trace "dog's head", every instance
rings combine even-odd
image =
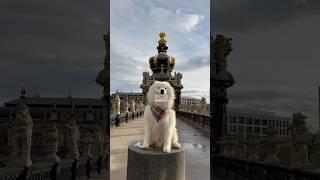
[[[172,108],[175,98],[175,92],[173,88],[170,84],[171,83],[165,82],[155,81],[149,88],[147,96],[148,102],[150,105],[167,106],[168,108]],[[156,99],[160,97],[161,98],[166,98],[161,100],[158,100]]]

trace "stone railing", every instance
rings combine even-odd
[[[212,165],[212,176],[220,179],[231,180],[239,179],[244,180],[316,180],[320,179],[320,172],[315,168],[307,167],[309,168],[299,168],[276,164],[262,162],[260,161],[254,161],[246,159],[242,159],[228,156],[218,155],[211,154],[212,162],[211,167]]]
[[[199,128],[202,128],[206,130],[210,130],[210,116],[208,115],[194,113],[181,111],[176,111],[176,117],[183,121],[184,121],[195,126]]]
[[[143,116],[143,111],[137,111],[135,112],[130,112],[129,111],[128,116],[127,118],[126,113],[121,113],[119,116],[120,124],[127,121],[128,120],[133,120],[135,119]],[[115,123],[116,115],[111,115],[110,118],[110,127],[115,126]],[[125,119],[128,118],[127,120]]]
[[[102,174],[106,173],[106,159],[102,161],[102,158],[92,158],[88,159],[83,159],[72,161],[74,160],[65,160],[58,163],[52,163],[46,162],[36,163],[28,167],[8,167],[0,168],[0,180],[12,180],[14,179],[29,180],[37,179],[46,180],[73,179],[71,180],[79,179],[79,177],[85,177],[90,178],[93,173]]]

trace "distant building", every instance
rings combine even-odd
[[[201,99],[189,96],[182,96],[181,99],[181,104],[190,105],[192,105],[194,103],[200,103]]]
[[[227,117],[226,130],[228,134],[235,135],[243,135],[245,139],[249,133],[257,133],[260,137],[265,136],[264,131],[270,126],[274,127],[278,129],[278,135],[280,139],[287,141],[290,136],[288,129],[291,123],[291,118],[287,117],[276,116],[273,112],[255,111],[242,109],[232,108],[227,108]]]
[[[143,94],[138,92],[118,92],[111,94],[111,99],[110,103],[112,103],[112,100],[116,98],[117,93],[120,99],[120,112],[125,112],[126,110],[126,102],[125,104],[126,98],[129,101],[134,100],[136,104],[143,102]],[[111,105],[110,111],[112,111],[113,106]],[[130,107],[128,107],[128,111],[131,111]],[[129,104],[131,103],[129,102],[128,102]]]

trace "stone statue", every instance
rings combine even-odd
[[[131,112],[135,112],[135,103],[134,99],[131,99],[130,104],[130,106]]]
[[[45,140],[46,146],[46,151],[47,155],[45,158],[46,161],[52,161],[59,162],[60,160],[61,159],[57,156],[58,144],[59,139],[58,132],[56,125],[56,123],[53,123],[48,125],[46,130],[47,132],[45,138],[46,136],[46,142]]]
[[[93,135],[92,150],[91,152],[93,156],[98,156],[102,155],[103,151],[102,146],[103,148],[102,136],[102,132],[100,127],[99,126],[95,126],[97,127],[94,127]]]
[[[29,113],[29,109],[27,105],[23,104],[19,104],[16,108],[16,117],[12,124],[12,138],[11,136],[13,150],[11,154],[10,162],[8,163],[9,165],[18,166],[29,166],[33,163],[32,162],[30,158],[31,150],[31,144],[32,136],[33,124],[32,119]]]
[[[259,136],[255,133],[250,133],[248,134],[247,135],[247,139],[245,140],[246,152],[248,157],[246,158],[249,160],[258,161],[259,159],[258,154],[259,142],[260,144]]]
[[[296,166],[311,166],[311,163],[309,162],[308,155],[307,139],[308,135],[308,130],[305,122],[306,116],[299,112],[300,113],[294,113],[292,118],[293,120],[291,125],[289,129],[291,130],[291,142],[293,146],[293,155],[291,159],[291,165]]]
[[[115,109],[114,114],[120,114],[120,105],[121,101],[120,103],[120,98],[118,94],[118,90],[115,98]]]
[[[79,127],[77,123],[77,119],[81,118],[80,117],[78,113],[74,113],[72,112],[65,115],[66,120],[65,124],[65,128],[67,133],[67,147],[68,152],[66,156],[67,158],[78,159],[79,159],[78,140],[79,142]]]
[[[92,133],[89,131],[91,130],[86,129],[86,131],[85,129],[81,135],[80,142],[80,148],[81,146],[80,150],[82,153],[81,152],[81,157],[90,158],[92,157],[92,151],[91,153],[93,140]]]
[[[128,96],[126,96],[124,102],[124,109],[126,113],[130,111],[128,111],[129,107],[129,103]]]

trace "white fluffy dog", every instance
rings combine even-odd
[[[145,134],[143,143],[142,148],[146,149],[150,146],[154,146],[158,148],[163,148],[163,152],[169,153],[171,150],[171,145],[175,148],[180,148],[180,144],[178,143],[178,139],[176,125],[176,116],[175,112],[172,108],[174,104],[175,94],[174,90],[170,84],[166,82],[155,81],[150,87],[147,94],[147,99],[148,103],[146,107],[144,112]]]

